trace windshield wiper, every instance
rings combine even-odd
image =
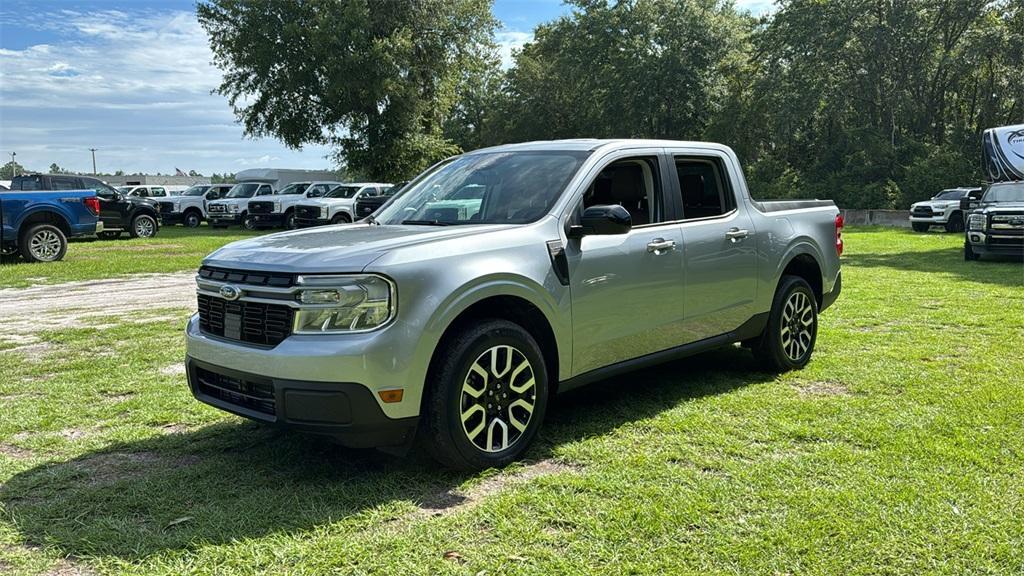
[[[403,225],[419,225],[442,226],[446,226],[451,225],[447,222],[444,222],[436,220],[404,220],[400,223]]]

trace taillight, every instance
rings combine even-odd
[[[83,202],[89,211],[94,215],[98,216],[100,211],[100,203],[98,197],[92,196],[94,197],[88,197],[83,200]]]
[[[837,255],[841,256],[843,254],[844,246],[842,236],[842,230],[844,226],[844,219],[841,213],[835,217],[835,238]]]

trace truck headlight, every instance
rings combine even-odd
[[[986,223],[986,216],[983,214],[971,214],[968,218],[968,228],[974,230],[984,230]]]
[[[329,208],[325,206],[321,206],[319,210],[320,216],[320,218],[324,219],[328,218],[329,214]]]
[[[396,295],[393,283],[383,277],[374,275],[348,275],[344,276],[299,276],[298,281],[301,290],[295,295],[300,307],[295,316],[294,334],[312,334],[367,331],[375,329],[387,323],[394,316]]]
[[[239,210],[239,205],[237,204],[231,204],[229,210],[232,212],[238,212]]]
[[[276,212],[281,212],[281,204],[279,201],[275,201],[273,205],[273,211]]]
[[[181,207],[181,203],[179,202],[174,202],[173,205],[173,212],[180,212]]]

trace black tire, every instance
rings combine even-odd
[[[18,247],[20,254],[27,262],[52,262],[61,260],[67,252],[67,239],[63,232],[56,226],[46,223],[31,225],[24,230],[20,236]]]
[[[442,341],[428,379],[420,439],[427,451],[444,466],[467,471],[504,467],[519,458],[529,447],[543,421],[548,401],[548,377],[541,350],[531,335],[519,325],[508,321],[495,319],[475,322],[465,326],[455,335]],[[477,396],[464,390],[478,391],[474,384],[481,385]],[[498,436],[499,422],[506,432]],[[500,366],[504,368],[500,375],[493,371]],[[464,423],[462,414],[472,412]],[[529,365],[522,369],[523,360]],[[480,374],[488,374],[485,381]],[[532,412],[527,411],[532,401]]]
[[[245,212],[243,212],[241,216],[241,224],[244,229],[252,231],[257,229],[257,227],[254,218]]]
[[[351,218],[348,214],[344,213],[340,213],[335,215],[332,219],[332,224],[337,224],[350,223],[352,222]]]
[[[974,252],[972,247],[969,242],[964,242],[964,261],[976,261],[980,259],[980,254]]]
[[[202,215],[199,211],[195,210],[189,210],[184,214],[183,219],[183,226],[190,228],[196,228],[200,226],[202,221]]]
[[[132,218],[129,230],[129,234],[131,238],[151,238],[156,236],[158,227],[155,217],[148,214],[138,214]]]
[[[927,232],[931,226],[929,224],[925,223],[916,222],[912,222],[912,229],[916,232]]]
[[[287,230],[291,230],[296,229],[295,217],[293,209],[289,209],[284,216],[284,228]]]
[[[813,291],[809,284],[802,277],[787,275],[782,277],[775,294],[767,325],[753,348],[754,357],[769,371],[780,372],[803,368],[809,361],[814,349],[818,324],[818,304]],[[798,335],[795,341],[792,336],[794,332]]]
[[[945,225],[945,230],[948,232],[964,232],[964,221],[962,212],[957,211],[952,214]]]
[[[122,232],[119,231],[104,231],[97,234],[98,238],[102,240],[114,240],[119,238]]]

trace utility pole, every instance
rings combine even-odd
[[[10,153],[11,157],[11,161],[12,179],[18,175],[16,172],[16,161],[15,163],[16,152],[12,152]]]
[[[96,174],[96,165],[95,152],[98,150],[95,148],[90,148],[91,154],[92,152],[93,173],[94,177]]]

